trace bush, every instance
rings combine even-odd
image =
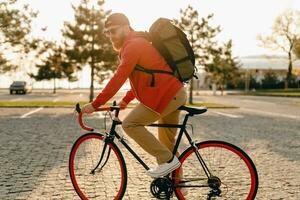
[[[237,84],[235,85],[227,85],[227,88],[234,89],[239,89],[244,90],[245,88],[245,79],[246,78],[242,77],[237,81]],[[259,83],[253,76],[252,77],[251,75],[249,88],[250,90],[255,89],[260,89],[261,87],[260,81]]]
[[[252,76],[250,77],[250,81],[249,90],[256,89],[254,90],[261,89],[284,89],[285,85],[285,80],[282,80],[282,81],[278,79],[276,72],[270,70],[265,73],[264,77],[261,82],[256,80],[254,76]],[[231,84],[227,84],[227,88],[230,89],[237,89],[244,90],[245,88],[245,77],[240,77],[236,85]],[[289,84],[289,88],[300,88],[300,78],[294,75],[293,75]]]
[[[300,88],[300,80],[297,76],[293,75],[292,76],[289,84],[289,88]]]
[[[264,74],[264,79],[262,81],[262,89],[275,89],[284,88],[284,81],[279,81],[277,76],[275,72],[271,71],[267,71],[265,75]]]
[[[249,87],[250,90],[255,89],[260,89],[261,87],[261,83],[257,81],[254,77],[251,76],[250,83],[250,87],[249,85],[250,89]]]

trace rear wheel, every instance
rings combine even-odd
[[[195,153],[194,148],[190,147],[178,158],[182,164],[181,167],[183,173],[180,172],[180,168],[173,172],[173,177],[175,184],[175,193],[178,198],[182,200],[189,199],[220,199],[249,200],[253,200],[256,195],[258,187],[258,175],[254,164],[248,155],[241,149],[231,144],[220,141],[207,141],[205,142],[197,143],[196,146],[199,153],[210,171],[212,176],[208,179]]]
[[[108,143],[100,165],[98,166],[103,149],[105,143],[105,139],[103,135],[96,133],[88,133],[77,139],[72,148],[69,161],[69,172],[72,183],[76,191],[80,198],[85,200],[90,199],[103,199],[107,200],[112,199],[122,199],[126,189],[127,179],[127,171],[124,159],[118,147],[112,142]],[[97,166],[99,167],[94,171],[93,171]]]

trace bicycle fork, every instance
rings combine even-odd
[[[105,138],[105,142],[101,153],[100,159],[97,165],[96,166],[90,173],[94,175],[95,173],[95,172],[100,165],[103,159],[108,145],[109,139],[107,138]],[[108,151],[106,159],[103,164],[98,171],[99,172],[101,171],[106,164],[108,160],[110,155],[111,149],[112,148],[108,147]]]

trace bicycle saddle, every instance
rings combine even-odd
[[[189,114],[194,115],[205,113],[207,110],[207,108],[203,107],[196,108],[192,107],[182,106],[177,109],[179,110],[183,110],[188,112]]]

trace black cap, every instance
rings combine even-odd
[[[128,19],[124,14],[120,13],[114,13],[112,14],[106,19],[105,24],[105,28],[108,28],[109,26],[116,25],[126,25],[130,26],[129,20]]]

